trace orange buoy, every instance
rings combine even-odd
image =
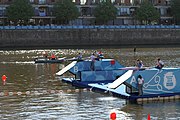
[[[7,78],[6,75],[3,75],[2,77],[2,81],[6,81]]]
[[[116,113],[114,112],[113,111],[110,115],[110,119],[112,120],[116,120]]]

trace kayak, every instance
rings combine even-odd
[[[45,58],[38,58],[34,59],[35,63],[61,63],[65,61],[65,57],[61,58],[55,59],[54,60]]]

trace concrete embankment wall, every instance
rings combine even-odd
[[[0,30],[0,49],[32,49],[55,48],[110,48],[131,47],[135,47],[133,46],[142,47],[152,47],[165,46],[163,47],[171,46],[175,46],[179,47],[180,45],[180,29],[53,29],[49,30],[45,29],[47,30]]]

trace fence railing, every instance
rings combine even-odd
[[[78,25],[79,26],[75,25],[68,26],[60,25],[55,25],[51,26],[0,26],[0,29],[3,30],[11,30],[18,29],[22,30],[23,29],[27,30],[36,29],[180,29],[180,25],[106,25],[108,26],[104,25],[96,25],[92,26]]]

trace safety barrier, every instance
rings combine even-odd
[[[58,94],[67,93],[71,93],[86,92],[91,91],[91,89],[83,88],[85,89],[78,89],[70,90],[72,89],[62,90],[49,90],[35,91],[22,91],[24,92],[20,91],[0,91],[0,97],[7,96],[14,96],[18,95],[16,96],[27,95],[36,95],[51,94]]]
[[[68,26],[62,25],[54,25],[50,26],[0,26],[0,29],[3,30],[11,30],[18,29],[22,30],[25,29],[23,30],[39,29],[180,29],[180,25],[95,25],[91,26],[81,25],[66,25]]]

